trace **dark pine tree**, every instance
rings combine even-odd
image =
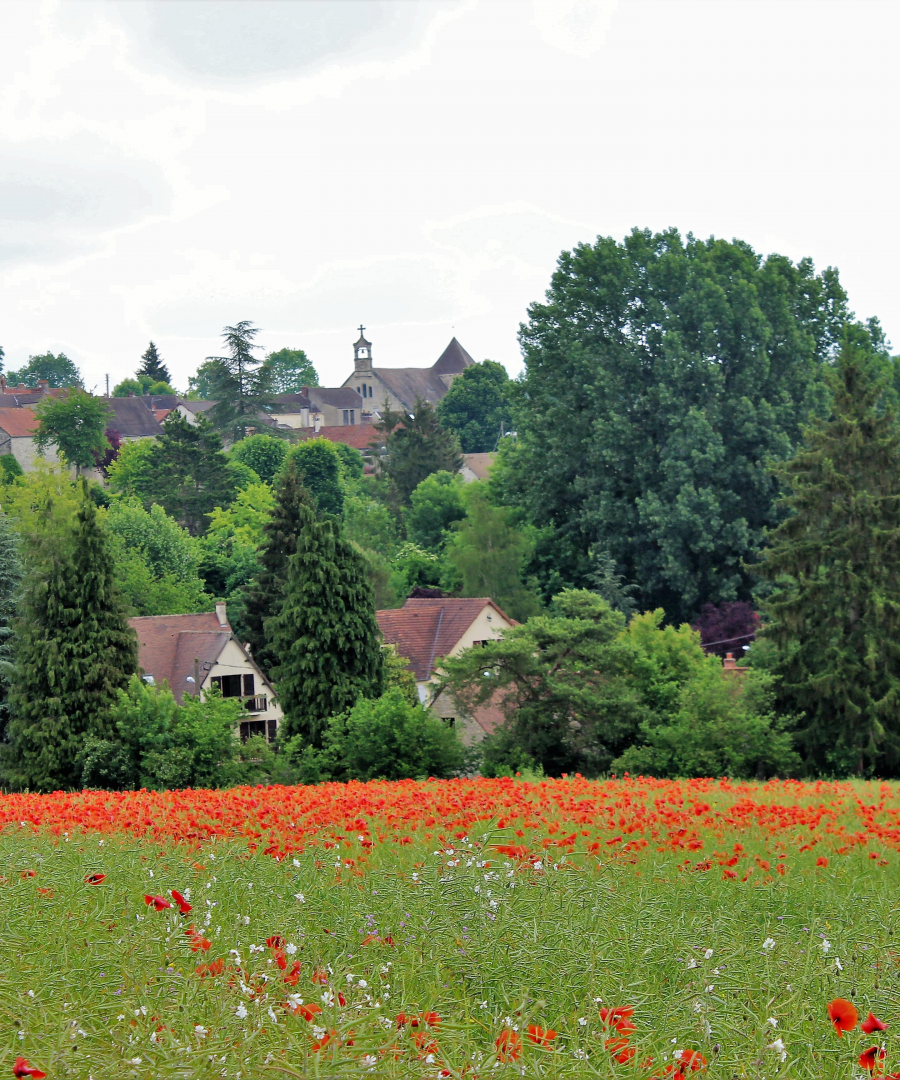
[[[159,355],[156,345],[151,341],[142,357],[142,363],[137,373],[138,376],[146,376],[154,383],[161,382],[170,383],[170,375],[167,367]]]
[[[388,408],[382,410],[381,421],[374,426],[385,438],[386,456],[379,465],[392,482],[402,502],[408,506],[412,492],[424,478],[438,471],[457,472],[463,463],[457,435],[443,428],[435,408],[428,402],[417,399],[413,415],[406,412],[394,413]]]
[[[775,643],[782,709],[801,712],[805,718],[797,735],[810,769],[828,774],[867,773],[897,776],[900,769],[900,432],[894,410],[882,407],[886,381],[878,375],[879,361],[864,330],[854,326],[846,332],[834,371],[827,373],[833,397],[831,418],[814,420],[804,433],[804,445],[793,459],[775,469],[787,493],[782,502],[793,513],[769,535],[769,545],[755,569],[776,585],[764,608],[765,638]]]
[[[265,671],[270,671],[275,666],[276,658],[266,638],[265,627],[268,620],[282,610],[288,571],[288,561],[297,549],[297,539],[306,514],[313,504],[310,495],[302,484],[295,457],[289,456],[286,465],[280,475],[275,494],[275,504],[269,521],[264,528],[264,541],[258,552],[259,570],[254,579],[245,589],[245,613],[246,639],[256,660]]]
[[[16,609],[18,593],[21,583],[21,568],[18,539],[5,514],[0,513],[0,744],[7,742],[7,729],[9,716],[8,703],[10,665],[12,658],[12,632],[11,625]]]
[[[71,534],[61,528],[53,529],[32,553],[17,619],[13,622],[14,642],[10,697],[9,743],[3,748],[6,778],[14,787],[42,791],[77,787],[82,772],[77,760],[86,736],[111,737],[110,707],[137,667],[137,639],[128,623],[125,605],[116,585],[112,553],[96,507],[84,483],[81,504]]]
[[[339,523],[330,517],[319,521],[311,509],[304,507],[301,512],[303,519],[295,554],[289,559],[288,578],[281,612],[267,624],[267,635],[278,661],[274,674],[285,719],[282,728],[282,738],[300,735],[307,743],[318,747],[328,719],[352,707],[359,698],[380,696],[383,686],[383,659],[371,585],[367,578],[365,561],[352,544],[341,537]]]

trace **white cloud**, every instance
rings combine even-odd
[[[564,52],[581,57],[588,57],[597,54],[604,47],[618,0],[533,0],[535,21],[539,31],[547,43]]]

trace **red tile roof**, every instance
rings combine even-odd
[[[199,673],[201,685],[232,634],[229,625],[221,626],[216,613],[138,617],[128,620],[138,635],[139,651],[139,664],[146,675],[152,675],[157,684],[166,680],[179,703],[185,694],[196,693],[196,684],[187,682],[188,677],[194,678],[195,660],[199,662]]]
[[[486,605],[491,605],[508,623],[513,623],[490,598],[409,598],[402,608],[382,610],[375,613],[386,644],[394,644],[400,654],[407,657],[418,681],[428,681],[440,658],[451,652]]]
[[[35,414],[31,408],[24,407],[0,408],[0,429],[12,438],[33,436],[38,424]]]
[[[305,440],[318,437],[326,438],[330,441],[343,443],[359,450],[366,450],[373,441],[383,441],[383,436],[372,424],[358,424],[342,426],[322,426],[317,433],[313,428],[304,428],[294,429],[298,437]]]

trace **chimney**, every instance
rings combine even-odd
[[[736,663],[734,659],[733,654],[729,652],[726,656],[723,662],[723,670],[728,671],[732,670],[736,667]]]
[[[317,434],[322,426],[322,415],[317,413],[314,418],[314,429]]]
[[[217,600],[215,603],[215,612],[218,620],[221,627],[228,628],[228,624],[226,614],[226,602],[223,600]]]
[[[0,376],[0,392],[5,394],[7,391],[7,384],[5,379],[1,373]]]
[[[37,379],[37,385],[40,390],[45,393],[49,391],[49,381],[45,379]]]

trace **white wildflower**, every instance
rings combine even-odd
[[[714,949],[710,948],[705,951],[704,955],[704,959],[709,960],[713,955]]]
[[[762,946],[763,950],[771,951],[775,946],[776,943],[774,939],[768,936],[764,941]]]
[[[248,1016],[248,1012],[245,1005],[242,1002],[237,1008],[235,1014],[238,1019],[244,1019]]]
[[[831,943],[827,939],[823,938],[821,942],[820,947],[825,955],[829,952],[831,948]]]
[[[767,1047],[774,1050],[779,1054],[781,1062],[785,1062],[787,1057],[787,1052],[782,1039],[778,1038]]]

